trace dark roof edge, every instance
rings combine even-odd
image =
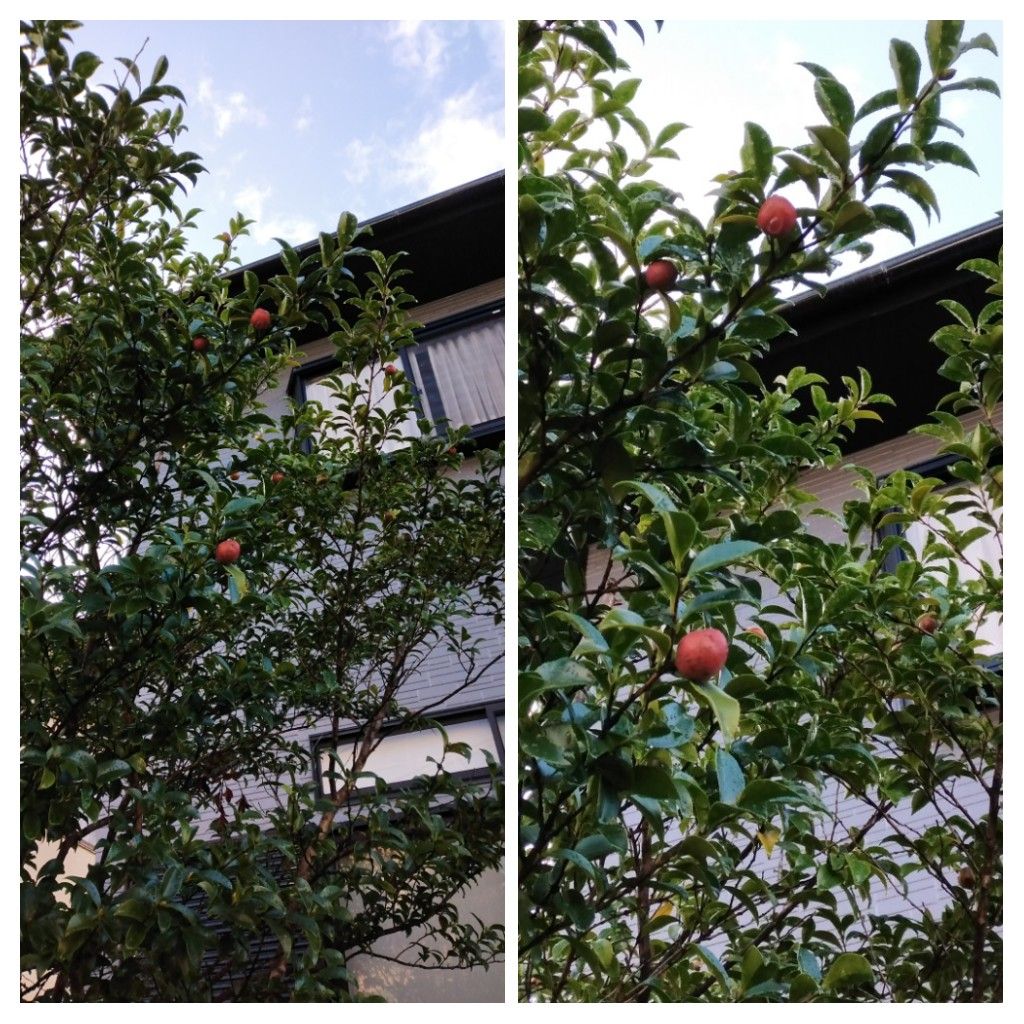
[[[941,260],[943,256],[974,245],[985,248],[994,244],[1002,236],[1003,218],[999,216],[840,279],[832,284],[826,284],[827,293],[822,295],[812,290],[803,292],[786,302],[782,310],[783,314],[810,312],[816,301],[849,302],[873,290],[876,285],[891,285],[927,269],[929,265]]]
[[[376,227],[397,222],[433,207],[443,207],[449,205],[455,199],[462,201],[472,193],[485,191],[491,186],[502,181],[505,175],[504,169],[478,178],[395,209],[359,222],[359,228]],[[246,271],[251,271],[258,275],[261,271],[281,262],[280,254],[274,254],[233,269],[224,276],[232,278]],[[319,234],[316,239],[294,246],[295,251],[300,257],[314,250],[319,244]]]

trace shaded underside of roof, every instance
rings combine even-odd
[[[363,222],[373,233],[358,240],[360,245],[390,254],[406,252],[400,265],[413,272],[401,282],[419,304],[425,304],[504,277],[504,173],[498,172]],[[229,277],[239,281],[244,270],[252,271],[262,281],[282,272],[280,257],[274,255],[231,272]],[[355,258],[349,264],[357,276],[357,283],[362,289],[368,283],[358,275],[368,269],[368,260]],[[296,247],[297,254],[304,256],[317,250],[320,241],[315,239]],[[313,339],[314,331],[307,338],[296,339],[301,342]]]
[[[996,260],[1002,244],[1002,219],[997,218],[889,261],[857,273],[828,286],[828,294],[807,293],[794,298],[781,313],[797,333],[778,337],[758,367],[766,384],[798,364],[827,378],[829,398],[838,397],[841,375],[857,378],[859,366],[869,370],[876,391],[887,393],[897,405],[876,407],[884,422],[861,421],[846,450],[854,451],[890,440],[923,423],[943,395],[955,389],[954,383],[938,376],[937,371],[945,357],[928,339],[940,328],[953,322],[951,315],[936,304],[943,299],[955,299],[975,315],[995,296],[985,293],[990,281],[958,267],[967,260],[978,258]]]

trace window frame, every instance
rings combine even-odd
[[[498,717],[506,715],[504,703],[500,701],[490,701],[441,712],[440,714],[424,716],[424,720],[436,722],[445,727],[450,724],[474,721],[486,722],[490,729],[494,744],[494,752],[500,765],[505,765],[505,743],[498,724]],[[339,731],[336,737],[330,732],[315,733],[308,738],[314,784],[318,797],[329,797],[330,793],[321,766],[321,753],[323,748],[356,740],[363,734],[363,727],[353,726]],[[466,781],[486,781],[491,777],[487,769],[469,768],[449,773],[452,777]],[[386,783],[385,795],[400,794],[417,788],[416,776]],[[392,719],[379,730],[381,739],[407,732],[408,719]],[[353,802],[360,802],[360,790],[355,786],[348,798]]]
[[[431,340],[449,333],[458,327],[495,320],[504,320],[505,300],[501,298],[440,319],[414,331],[415,344],[403,346],[398,352],[402,370],[412,386],[413,398],[417,419],[427,418],[421,391],[415,384],[411,352],[419,347],[427,348]],[[316,379],[331,374],[342,365],[335,355],[327,355],[304,363],[291,371],[285,393],[299,406],[307,401],[307,385]],[[505,416],[469,426],[467,440],[460,447],[471,449],[495,446],[503,438]],[[431,368],[428,364],[424,377],[424,390],[428,392],[427,401],[443,408]],[[433,432],[436,437],[444,437],[449,425],[444,419],[434,422]],[[312,439],[303,441],[303,449],[308,452],[312,450]]]

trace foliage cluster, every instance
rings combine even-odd
[[[24,998],[79,1001],[342,1000],[359,997],[347,964],[388,935],[410,935],[402,960],[441,968],[491,962],[501,949],[501,929],[457,916],[457,895],[503,856],[498,766],[481,786],[458,776],[461,748],[399,795],[364,769],[387,728],[441,728],[431,716],[445,699],[475,682],[493,663],[475,622],[501,615],[502,499],[498,454],[481,454],[479,473],[462,472],[464,433],[404,435],[415,404],[409,382],[383,370],[414,335],[397,259],[363,246],[355,216],[346,213],[310,254],[282,246],[280,272],[266,280],[232,272],[232,245],[248,224],[236,217],[212,259],[189,250],[194,213],[175,205],[202,169],[196,155],[176,148],[184,126],[180,91],[164,82],[168,61],[159,58],[147,83],[129,58],[115,83],[96,86],[97,56],[71,50],[72,22],[21,25],[21,273],[22,961]],[[329,336],[339,367],[326,380],[330,401],[305,403],[275,420],[260,402],[296,363],[296,338]],[[461,681],[427,707],[404,700],[410,680],[437,655],[462,667]],[[353,754],[327,772],[325,794],[315,787],[306,737],[311,729],[356,738]],[[240,542],[240,560],[221,566],[212,553],[225,537]],[[249,326],[255,307],[273,313],[266,333]]]
[[[779,291],[797,282],[816,287],[844,252],[869,253],[872,233],[890,228],[914,239],[903,201],[939,213],[927,170],[939,162],[974,168],[941,105],[954,89],[998,91],[988,79],[956,79],[958,57],[971,48],[996,49],[987,36],[964,37],[962,22],[928,22],[923,55],[905,40],[892,40],[893,87],[860,103],[824,66],[805,63],[823,119],[796,145],[779,145],[756,123],[744,127],[739,169],[717,176],[714,214],[703,224],[649,174],[686,125],[649,129],[630,107],[639,86],[615,51],[614,23],[524,22],[519,32],[519,247],[520,999],[537,1001],[636,1001],[995,1000],[1001,996],[1001,674],[978,656],[977,624],[1001,610],[1001,568],[986,562],[962,573],[963,552],[981,535],[1001,537],[998,405],[1001,398],[1001,301],[975,313],[948,302],[954,323],[934,337],[954,390],[924,430],[953,461],[954,487],[904,471],[880,481],[862,472],[863,497],[832,513],[840,540],[820,538],[805,527],[815,499],[801,489],[801,474],[814,467],[837,467],[853,429],[892,399],[873,392],[869,372],[830,383],[805,366],[763,381],[758,360],[788,330]],[[731,638],[727,665],[718,681],[688,682],[674,670],[672,655],[682,633],[712,625]],[[875,913],[871,893],[900,892],[921,872],[932,878],[948,904],[942,913]],[[800,220],[790,236],[767,239],[756,226],[758,208],[781,188],[794,200]],[[674,285],[655,295],[642,287],[642,267],[656,258],[672,261],[681,272]],[[926,524],[922,551],[899,535],[875,544],[879,526]],[[1001,294],[1001,266],[980,260],[968,268],[987,276]],[[928,609],[941,621],[933,635],[915,625]],[[908,555],[894,574],[885,567],[897,545]]]

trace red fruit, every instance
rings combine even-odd
[[[760,626],[751,626],[744,630],[745,633],[751,635],[756,636],[762,639],[768,639],[765,632]]]
[[[215,551],[214,556],[217,561],[222,564],[228,564],[236,562],[240,556],[241,552],[241,547],[238,541],[233,539],[226,539],[217,545]]]
[[[933,634],[938,627],[939,623],[938,619],[933,615],[927,613],[920,616],[916,622],[917,628],[928,634]]]
[[[674,284],[678,276],[678,270],[674,264],[667,260],[660,259],[652,262],[643,270],[643,280],[646,287],[652,290],[664,291]]]
[[[250,318],[250,324],[256,332],[263,332],[268,330],[271,324],[271,315],[267,310],[260,308],[256,308],[253,312]]]
[[[272,484],[278,484],[282,482],[285,478],[285,474],[280,471],[275,471],[270,478]]]
[[[797,225],[797,212],[792,203],[784,197],[779,195],[775,195],[768,198],[759,210],[757,221],[759,229],[771,237],[779,237],[789,234]]]
[[[237,481],[241,475],[239,471],[234,471],[230,473],[230,479]]]
[[[192,339],[192,346],[195,352],[202,352],[206,350],[209,344],[206,338],[201,336],[197,336]]]
[[[398,368],[393,364],[388,364],[383,367],[385,375],[390,376],[396,376],[399,372]]]
[[[717,675],[726,663],[728,652],[728,642],[725,636],[720,630],[713,628],[706,628],[691,632],[683,636],[677,647],[675,662],[679,674],[692,681],[703,682]]]

